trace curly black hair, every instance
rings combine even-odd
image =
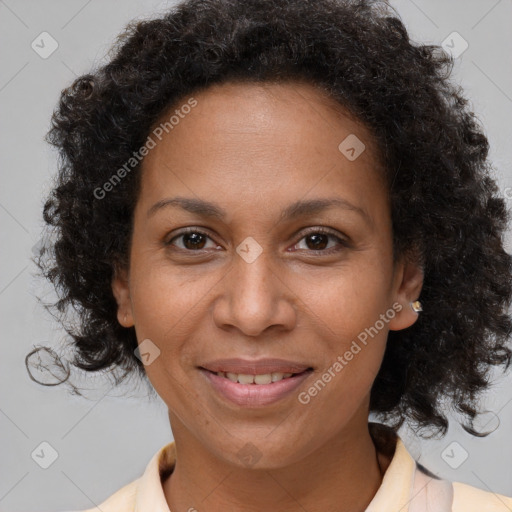
[[[370,409],[397,430],[406,420],[421,430],[433,429],[444,435],[448,426],[444,401],[464,417],[464,428],[474,435],[483,435],[474,428],[479,394],[489,386],[492,366],[510,366],[512,354],[508,341],[511,333],[512,259],[502,244],[510,214],[491,174],[488,140],[460,87],[450,80],[454,59],[439,46],[412,42],[399,16],[386,2],[361,0],[187,0],[155,19],[131,22],[115,42],[107,64],[76,79],[62,94],[46,139],[60,151],[58,178],[44,206],[44,219],[54,238],[46,247],[49,257],[37,259],[38,267],[58,291],[59,300],[53,305],[61,322],[71,310],[79,320],[65,330],[71,335],[74,351],[73,366],[89,372],[123,370],[118,382],[131,373],[145,375],[144,366],[134,352],[137,342],[134,328],[123,328],[116,320],[117,305],[110,284],[117,269],[128,266],[134,206],[139,195],[140,163],[118,181],[104,200],[97,193],[145,142],[158,119],[185,98],[213,84],[230,82],[306,82],[322,89],[368,128],[374,137],[391,199],[394,256],[418,257],[425,275],[421,298],[425,310],[409,329],[390,332],[385,355],[371,392]]]

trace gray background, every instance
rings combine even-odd
[[[141,474],[155,452],[172,439],[165,407],[159,398],[149,401],[144,388],[112,388],[109,382],[88,376],[74,383],[92,389],[87,399],[70,395],[63,386],[45,388],[31,381],[25,371],[24,358],[36,344],[60,346],[65,334],[35,300],[35,293],[51,299],[51,289],[34,278],[35,267],[29,260],[40,237],[42,201],[51,186],[51,177],[56,169],[56,155],[42,140],[61,90],[77,76],[102,62],[117,33],[133,18],[152,17],[171,3],[162,1],[68,0],[0,0],[0,44],[2,59],[0,74],[1,131],[0,146],[1,165],[0,214],[1,232],[0,305],[2,324],[0,427],[0,511],[58,511],[90,508]],[[457,60],[453,78],[462,84],[491,141],[491,157],[497,170],[496,177],[504,194],[512,197],[511,157],[512,79],[510,56],[512,52],[512,0],[429,0],[392,0],[415,40],[440,44],[456,30],[470,46]],[[445,439],[427,442],[415,437],[405,428],[401,434],[411,452],[428,468],[443,477],[512,496],[512,377],[497,375],[496,386],[484,397],[487,408],[495,413],[484,417],[488,429],[499,420],[499,427],[488,437],[480,440],[465,433],[454,421]],[[58,50],[43,60],[30,46],[46,30],[58,43]],[[47,470],[37,464],[30,454],[41,451],[40,443],[48,442],[59,456]],[[454,51],[463,47],[454,40]]]

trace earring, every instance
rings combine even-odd
[[[126,324],[127,318],[127,314],[125,314],[124,317],[124,321]]]
[[[418,313],[422,311],[423,311],[421,302],[419,300],[415,300],[417,301],[410,302],[411,308],[412,308],[414,312]]]

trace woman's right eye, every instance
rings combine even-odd
[[[194,251],[205,250],[206,239],[209,239],[213,241],[209,235],[202,231],[195,229],[188,229],[176,235],[165,244],[168,246],[172,246],[176,245],[173,242],[177,240],[181,240],[182,246],[177,245],[178,249],[186,251]],[[215,247],[219,247],[218,244],[213,243]]]

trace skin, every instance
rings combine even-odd
[[[171,510],[260,510],[364,511],[381,485],[382,475],[368,427],[370,391],[384,355],[388,331],[407,328],[418,319],[409,302],[417,299],[423,282],[420,266],[403,260],[393,261],[390,204],[370,133],[319,90],[308,84],[291,82],[282,84],[218,84],[193,95],[198,103],[144,158],[140,193],[135,209],[129,269],[120,269],[111,285],[118,304],[118,321],[127,328],[134,325],[139,343],[149,337],[161,353],[146,369],[149,380],[167,405],[177,452],[176,468],[162,486]],[[283,358],[308,364],[315,369],[298,391],[274,404],[259,409],[235,406],[219,397],[196,367],[201,363],[224,357]],[[298,392],[307,390],[351,345],[358,335],[399,302],[402,308],[306,406],[297,400]],[[179,196],[212,201],[227,211],[225,220],[203,217],[172,205],[148,214],[148,210],[160,200]],[[365,212],[336,206],[318,213],[287,220],[279,219],[282,210],[299,199],[342,198]],[[337,146],[351,133],[365,143],[367,149],[354,161],[347,160]],[[250,264],[235,249],[249,236],[262,247],[262,253]],[[260,453],[256,464],[249,466],[237,455],[250,441]],[[333,231],[318,251],[307,229],[321,227]],[[177,234],[183,227],[193,227],[207,234],[194,250],[194,240]],[[390,461],[379,453],[380,466],[384,472]]]

